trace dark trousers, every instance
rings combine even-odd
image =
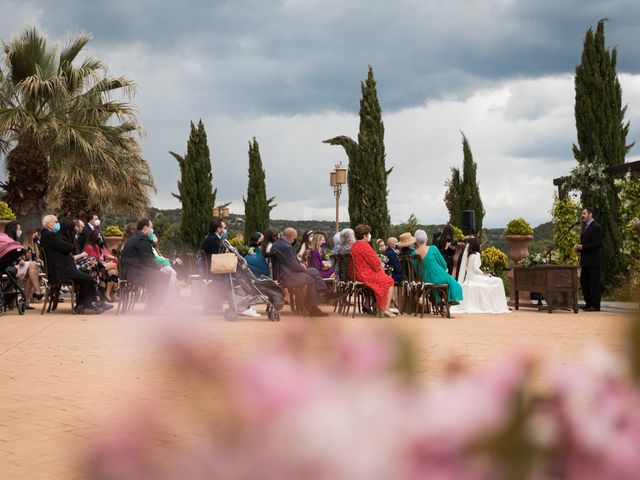
[[[97,294],[96,283],[91,275],[78,271],[69,277],[64,279],[64,281],[73,281],[74,285],[77,290],[77,297],[76,301],[77,305],[86,308],[92,307],[93,302],[97,301]]]
[[[287,281],[285,278],[282,285],[286,288],[291,287],[301,287],[306,286],[305,306],[313,308],[318,306],[321,302],[320,296],[328,293],[328,288],[324,280],[317,269],[313,268],[309,268],[302,275],[296,274],[300,276],[300,281],[296,282]]]
[[[581,287],[585,301],[586,307],[592,307],[598,309],[600,308],[601,298],[601,267],[581,267],[581,273],[580,277]]]

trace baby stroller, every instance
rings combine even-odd
[[[13,266],[20,258],[24,252],[23,246],[18,242],[13,240],[4,233],[0,237],[0,315],[4,314],[9,304],[15,301],[16,307],[20,315],[24,315],[26,308],[26,302],[24,292],[17,281],[17,269]]]
[[[280,312],[284,305],[284,297],[281,288],[273,279],[264,276],[256,277],[253,272],[249,269],[245,258],[226,239],[222,239],[222,244],[228,251],[235,254],[238,259],[238,267],[235,274],[229,274],[232,293],[230,301],[231,305],[231,310],[224,315],[229,319],[235,319],[238,313],[237,308],[238,303],[250,297],[251,303],[259,302],[266,304],[268,318],[272,321],[280,321]]]

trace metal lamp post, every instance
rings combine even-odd
[[[334,195],[336,199],[336,234],[339,230],[339,205],[340,197],[342,190],[342,186],[347,183],[347,170],[340,161],[340,164],[336,165],[333,171],[330,172],[330,186],[333,187]]]

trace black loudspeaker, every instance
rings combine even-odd
[[[475,211],[471,210],[462,210],[463,229],[463,233],[466,235],[476,234]]]

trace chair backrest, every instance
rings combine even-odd
[[[202,272],[204,280],[209,280],[211,275],[210,268],[210,255],[205,252],[204,250],[200,250],[197,255],[196,263],[201,263],[203,272]]]
[[[400,255],[399,258],[403,269],[404,281],[413,282],[424,282],[424,269],[422,259],[419,255],[414,254],[410,255]]]
[[[46,248],[41,248],[40,253],[44,271],[45,275],[45,277],[49,282],[49,283],[53,284],[57,283],[53,270],[50,270],[46,252]]]
[[[279,281],[282,273],[281,270],[282,259],[280,255],[276,251],[272,249],[267,258],[270,263],[271,267],[271,272],[273,280]]]
[[[344,253],[342,254],[337,254],[332,256],[334,259],[335,264],[336,280],[343,282],[347,282],[356,280],[356,266],[351,253]]]

